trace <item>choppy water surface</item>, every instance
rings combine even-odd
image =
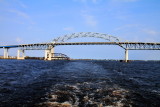
[[[30,106],[43,107],[101,107],[105,106],[116,107],[160,107],[160,62],[134,62],[126,63],[110,61],[53,61],[31,60],[0,60],[0,106],[5,107],[26,107]]]

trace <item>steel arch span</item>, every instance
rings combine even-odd
[[[59,43],[66,42],[68,40],[76,38],[86,37],[90,37],[99,38],[112,42],[120,42],[120,39],[116,37],[111,35],[98,33],[90,32],[80,32],[78,33],[74,33],[67,35],[62,36],[54,39],[52,42],[55,43]]]

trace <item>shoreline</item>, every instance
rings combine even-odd
[[[119,59],[67,59],[73,61],[83,60],[88,61],[93,61],[91,60],[96,61],[114,61],[125,62],[125,60]],[[44,57],[25,57],[24,61],[25,60],[33,60],[31,59],[36,60],[44,60]],[[141,61],[147,61],[160,62],[160,60],[128,60],[128,62]],[[15,57],[4,58],[0,57],[0,59],[11,59],[15,60],[13,59],[17,60],[19,60]],[[58,59],[61,60],[66,60],[64,59]]]

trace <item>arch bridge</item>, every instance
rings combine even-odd
[[[14,45],[0,46],[0,48],[4,48],[4,58],[8,58],[8,49],[11,48],[19,48],[17,58],[20,59],[24,59],[24,50],[45,50],[45,58],[46,60],[50,60],[54,59],[55,55],[54,52],[54,48],[55,46],[66,45],[115,45],[119,46],[125,50],[125,60],[127,63],[128,59],[128,50],[160,50],[160,43],[141,42],[133,42],[123,41],[116,37],[111,35],[98,33],[88,32],[81,32],[79,33],[74,33],[67,35],[63,35],[65,36],[58,37],[52,40],[51,42],[45,43],[28,44]],[[100,38],[106,40],[106,42],[66,42],[69,40],[76,38],[81,38],[84,37],[89,37]],[[20,54],[22,54],[22,57],[20,57]]]

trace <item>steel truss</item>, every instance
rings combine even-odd
[[[81,32],[79,33],[74,33],[69,35],[65,35],[61,37],[59,37],[53,40],[52,42],[48,43],[43,43],[31,44],[15,45],[4,46],[0,46],[0,48],[13,48],[18,47],[23,50],[49,50],[56,46],[65,45],[117,45],[121,47],[126,50],[160,50],[160,43],[153,43],[147,42],[149,43],[141,42],[124,42],[120,41],[120,39],[116,37],[106,34],[95,33],[89,32]],[[90,37],[99,38],[109,41],[107,42],[65,42],[68,40],[76,38],[80,38],[83,37]]]
[[[49,49],[48,50],[56,46],[67,45],[117,45],[123,48],[123,49],[134,50],[160,50],[160,43],[152,43],[136,42],[64,42],[62,43],[48,43],[36,44],[20,45],[19,47],[23,50],[45,50]]]
[[[40,44],[27,44],[18,46],[21,48],[19,49],[26,50],[48,50],[52,48],[54,46],[48,43],[42,43]]]
[[[160,50],[160,43],[151,43],[137,42],[123,42],[119,43],[119,45],[120,46],[125,49],[132,50]]]
[[[89,32],[81,32],[79,33],[75,33],[67,35],[62,36],[57,38],[53,40],[53,44],[59,43],[59,45],[65,45],[65,43],[68,40],[76,38],[86,37],[90,37],[99,38],[109,41],[111,43],[105,43],[108,45],[118,45],[124,49],[133,50],[160,50],[160,46],[159,43],[151,43],[135,42],[124,42],[120,41],[120,39],[114,36],[113,36],[106,34],[97,33]],[[90,44],[89,42],[85,42],[87,43],[78,44],[80,43],[73,43],[75,44],[69,43],[71,44],[66,44],[67,45],[90,45]],[[96,44],[103,45],[103,43],[101,44],[96,42],[96,43],[91,44],[93,45],[95,44],[96,46]]]
[[[54,43],[59,43],[66,42],[68,40],[76,38],[89,37],[99,38],[112,42],[119,42],[120,41],[119,38],[106,34],[97,33],[89,32],[82,32],[78,33],[74,33],[67,35],[62,36],[54,39],[53,42]]]

